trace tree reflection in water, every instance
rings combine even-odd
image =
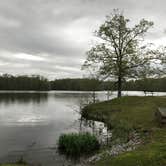
[[[46,102],[48,99],[48,94],[47,92],[43,93],[29,93],[25,92],[24,94],[24,92],[8,93],[4,92],[3,94],[1,91],[0,96],[0,103],[9,104],[16,103],[14,102],[23,103],[28,103],[32,102],[38,104],[42,102]]]

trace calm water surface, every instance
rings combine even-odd
[[[58,138],[62,133],[79,131],[80,127],[79,118],[80,118],[79,109],[82,104],[83,103],[88,101],[91,95],[89,92],[56,91],[44,92],[10,92],[2,91],[0,94],[0,163],[8,161],[13,162],[17,160],[22,156],[26,160],[29,162],[40,163],[43,165],[55,165],[59,166],[64,164],[64,162],[68,162],[61,156],[59,156],[55,149]],[[99,100],[108,100],[107,92],[98,92],[97,96]],[[145,95],[141,92],[124,92],[125,95]],[[109,98],[113,98],[117,95],[114,92]],[[155,93],[155,95],[166,95],[166,93]],[[86,129],[91,130],[86,126],[82,126]]]

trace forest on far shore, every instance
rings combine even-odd
[[[38,91],[51,90],[63,90],[84,91],[89,91],[110,90],[117,90],[117,86],[116,82],[110,81],[101,81],[93,79],[85,78],[74,78],[56,79],[52,81],[50,81],[44,77],[43,76],[35,75],[29,76],[25,75],[19,76],[15,76],[7,74],[5,74],[0,76],[0,90],[34,90]],[[135,91],[151,91],[166,92],[166,77],[162,78],[149,78],[137,80],[132,80],[124,82],[122,90]]]

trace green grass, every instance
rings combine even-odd
[[[77,158],[83,155],[87,155],[93,153],[99,149],[99,143],[96,137],[95,136],[88,133],[71,133],[69,134],[64,134],[59,137],[58,146],[58,150],[59,148],[60,153],[64,154],[68,157],[75,158]]]
[[[135,129],[148,129],[157,126],[157,122],[154,115],[157,108],[157,107],[161,106],[166,107],[166,97],[137,97],[132,96],[128,97],[122,97],[121,99],[117,99],[117,98],[110,101],[107,101],[89,105],[83,109],[83,116],[87,118],[87,119],[91,119],[103,121],[107,124],[113,127],[114,127],[118,124],[120,120],[124,121],[130,126]]]
[[[160,126],[155,117],[155,112],[158,107],[166,107],[166,97],[139,97],[133,96],[131,97],[123,97],[120,99],[113,99],[113,100],[90,105],[84,108],[83,112],[83,116],[89,119],[100,120],[104,121],[107,125],[111,126],[113,130],[116,137],[120,137],[128,133],[132,130],[136,130],[141,133],[142,138],[144,141],[144,145],[140,146],[138,149],[131,152],[127,152],[118,156],[114,157],[108,158],[103,159],[94,165],[101,166],[111,165],[114,166],[166,166],[166,127],[164,126],[160,127]]]

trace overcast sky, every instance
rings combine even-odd
[[[105,19],[105,15],[108,15],[113,9],[118,8],[124,11],[124,15],[131,19],[136,24],[141,18],[145,18],[154,22],[154,27],[147,36],[147,40],[159,44],[166,44],[166,1],[162,0],[85,0],[1,0],[0,3],[0,73],[21,74],[38,74],[43,75],[49,78],[82,77],[83,73],[81,70],[81,66],[86,57],[85,51],[86,52],[94,42],[93,33]]]

